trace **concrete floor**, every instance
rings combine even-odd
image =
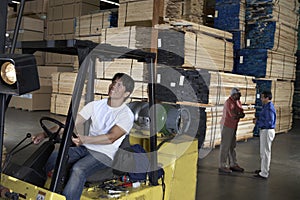
[[[295,125],[289,133],[281,134],[277,134],[273,143],[270,176],[268,180],[262,180],[254,178],[252,172],[259,168],[260,163],[259,156],[259,138],[252,138],[245,142],[238,142],[237,147],[237,153],[239,164],[246,169],[244,173],[234,173],[231,175],[218,175],[218,165],[219,147],[213,148],[206,157],[199,159],[198,166],[198,178],[196,199],[207,200],[251,200],[300,200],[300,194],[300,125],[299,120],[294,122]],[[42,131],[39,125],[39,119],[43,116],[51,116],[57,119],[57,116],[46,111],[38,112],[31,112],[14,109],[9,108],[6,113],[5,130],[4,143],[8,151],[15,145],[25,137],[26,133],[36,133]],[[13,160],[21,162],[26,158],[26,154],[37,147],[32,145],[20,153],[16,154]]]
[[[259,138],[254,138],[250,139],[246,142],[238,142],[237,147],[237,154],[239,165],[246,169],[244,173],[234,173],[231,175],[219,175],[217,171],[218,164],[219,148],[214,149],[208,156],[198,161],[198,174],[197,195],[197,199],[206,200],[222,200],[226,199],[243,200],[300,200],[300,192],[299,188],[300,184],[300,153],[299,149],[300,141],[300,126],[297,127],[294,127],[289,133],[277,134],[273,143],[272,150],[272,157],[270,169],[270,175],[268,180],[263,180],[253,177],[253,171],[259,168],[260,164],[259,151]],[[299,124],[299,120],[294,122]]]

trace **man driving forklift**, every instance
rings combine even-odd
[[[126,100],[134,90],[134,80],[126,74],[122,73],[116,73],[113,78],[108,90],[108,98],[91,102],[84,106],[78,114],[76,118],[74,133],[77,135],[72,137],[72,141],[76,146],[70,148],[68,154],[69,157],[68,162],[71,166],[69,178],[64,188],[63,193],[67,200],[79,200],[83,190],[87,177],[100,170],[111,166],[116,152],[124,139],[126,135],[128,135],[133,125],[134,119],[133,113],[125,103]],[[58,152],[54,151],[46,163],[45,170],[46,174],[54,169]],[[42,132],[32,137],[33,144],[39,144],[47,135],[43,132]],[[84,135],[84,123],[89,120],[91,121],[88,135]]]

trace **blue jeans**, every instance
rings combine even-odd
[[[91,154],[87,148],[83,146],[77,147],[70,147],[68,152],[69,157],[68,164],[72,165],[70,172],[70,176],[67,183],[64,188],[63,193],[66,197],[67,200],[80,200],[81,195],[87,178],[91,175],[100,170],[109,167],[105,164],[112,162],[110,158],[104,154],[100,153],[97,153],[97,159]],[[46,173],[54,169],[58,153],[59,152],[55,151],[50,156],[46,165]],[[101,162],[101,156],[105,162]]]

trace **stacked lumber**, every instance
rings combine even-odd
[[[209,104],[224,104],[226,100],[230,95],[231,90],[234,86],[239,88],[241,92],[241,96],[240,100],[242,104],[251,105],[255,104],[256,92],[256,85],[253,81],[254,77],[234,74],[229,73],[217,72],[213,72],[211,71],[209,72],[211,76],[209,90]]]
[[[153,15],[154,7],[154,0],[139,0],[141,1],[133,0],[120,0],[119,12],[118,19],[118,27],[137,25],[142,26],[148,26],[146,27],[152,26]],[[175,0],[164,0],[163,6],[159,11],[159,18],[168,19],[182,19],[190,21],[199,24],[203,24],[203,14],[204,0],[185,0],[181,1]],[[162,5],[161,1],[159,5]],[[142,12],[136,12],[140,10]]]
[[[97,0],[87,0],[65,1],[49,0],[49,5],[47,11],[47,30],[46,39],[49,40],[75,39],[75,31],[76,17],[90,13],[99,10],[100,2]]]
[[[148,99],[148,95],[147,90],[148,85],[147,83],[139,82],[135,82],[135,87],[133,92],[130,97],[131,98],[133,99],[146,100]],[[111,80],[101,79],[95,79],[95,94],[100,95],[102,95],[107,96],[108,92],[109,85],[111,84]]]
[[[240,45],[240,39],[238,45],[234,45],[235,50],[234,73],[252,76],[259,78],[265,78],[267,79],[257,81],[257,97],[263,89],[272,91],[273,95],[273,99],[275,106],[278,111],[276,132],[285,132],[291,128],[291,120],[293,88],[293,82],[296,78],[295,74],[296,70],[296,59],[295,54],[297,47],[297,33],[299,17],[298,11],[300,2],[292,0],[285,1],[283,0],[246,0],[245,20],[246,24],[245,31],[245,45]],[[261,108],[261,102],[258,98],[256,101],[256,116],[259,115]],[[242,19],[237,13],[235,17]],[[281,89],[281,91],[275,89],[276,87]],[[221,2],[231,2],[225,0]],[[235,36],[242,36],[232,34]],[[242,47],[240,49],[235,47]]]
[[[237,52],[237,57],[234,72],[238,74],[243,74],[253,76],[260,78],[274,78],[286,80],[295,80],[296,61],[296,57],[294,55],[281,53],[274,51],[266,49],[242,49]]]
[[[232,37],[233,45],[234,50],[238,50],[244,48],[245,48],[245,15],[246,5],[245,0],[239,1],[241,0],[218,0],[216,1],[215,10],[214,27],[232,33]]]
[[[255,110],[254,106],[256,98],[256,85],[253,81],[253,77],[221,72],[209,71],[205,70],[177,68],[164,66],[158,66],[157,71],[156,99],[160,101],[173,103],[175,102],[180,105],[188,106],[192,106],[195,108],[206,108],[204,116],[200,119],[205,122],[195,130],[200,143],[198,144],[202,145],[201,140],[205,148],[210,145],[214,146],[220,144],[220,122],[223,112],[223,105],[229,96],[232,88],[235,87],[239,87],[242,95],[241,100],[247,116],[241,120],[238,132],[237,139],[242,140],[252,137],[254,127],[253,120],[255,116]]]
[[[256,22],[252,24],[248,23],[246,30],[246,48],[264,49],[262,48],[273,50],[284,53],[294,54],[297,49],[297,26],[288,26],[287,24],[274,21],[264,21],[260,22]]]
[[[158,39],[159,43],[158,52],[158,63],[162,63],[167,65],[188,67],[221,71],[232,71],[233,67],[233,44],[226,39],[232,39],[232,34],[227,32],[181,20],[181,21],[172,22],[168,25],[162,25],[156,26],[159,38]],[[101,39],[102,43],[106,43],[118,46],[124,46],[133,49],[147,49],[151,48],[151,36],[152,28],[133,26],[129,26],[127,27],[102,29]]]
[[[34,41],[43,40],[44,38],[44,20],[27,16],[23,16],[21,21],[20,28],[17,40],[20,41]],[[11,40],[13,38],[13,34],[15,30],[15,26],[17,18],[18,17],[14,17],[12,18],[8,18],[7,23],[7,32],[6,32]]]
[[[75,36],[79,37],[86,36],[90,36],[101,35],[101,30],[105,28],[114,27],[118,26],[117,25],[117,19],[116,12],[110,11],[112,10],[106,10],[108,11],[103,11],[91,14],[83,15],[76,17],[76,19]]]
[[[286,132],[292,128],[292,108],[294,92],[294,83],[290,81],[282,81],[274,79],[255,79],[255,81],[257,85],[257,94],[259,94],[263,91],[266,90],[271,91],[273,96],[272,101],[274,105],[277,112],[277,113],[276,130],[275,128],[276,133]],[[258,117],[262,107],[262,103],[260,99],[260,95],[257,95],[256,106],[256,117],[257,115]]]
[[[110,44],[114,46],[123,46],[132,49],[146,49],[151,47],[151,34],[152,29],[147,27],[129,26],[128,27],[108,28],[102,29],[101,32],[101,43],[105,43]]]
[[[51,105],[50,112],[55,114],[60,115],[67,116],[69,107],[72,97],[72,95],[64,94],[52,93],[51,98]],[[95,93],[94,100],[100,100],[104,98],[107,98],[107,96],[103,95],[96,95]],[[83,97],[82,98],[79,105],[79,110],[81,110],[85,104],[85,101]]]
[[[66,66],[75,67],[73,68],[78,68],[79,66],[78,61],[78,57],[73,55],[60,54],[56,53],[46,52],[45,55],[45,65]]]
[[[203,14],[204,0],[185,0],[182,4],[182,10],[178,13],[182,15],[176,18],[178,19],[182,19],[199,24],[203,24],[203,17],[202,19]],[[169,11],[169,7],[166,7],[166,18],[169,18],[168,13],[172,12],[173,11]],[[169,0],[168,3],[172,2],[176,2],[176,0]],[[178,5],[178,0],[177,3]],[[180,1],[179,3],[181,3]]]
[[[292,107],[288,106],[278,106],[280,107],[276,107],[277,121],[275,131],[277,133],[285,133],[289,131],[292,127],[293,118],[292,115]]]
[[[76,79],[77,75],[77,73],[73,72],[58,72],[52,74],[52,91],[53,93],[70,94],[70,96],[73,92]]]
[[[235,31],[244,30],[245,24],[245,11],[246,7],[245,0],[239,1],[216,0],[215,10],[214,27],[218,28],[222,30],[231,31]]]
[[[298,11],[299,9],[299,5],[298,1],[287,1],[279,0],[281,1],[259,0],[247,0],[246,13],[247,25],[246,29],[247,31],[246,35],[247,43],[247,48],[265,48],[278,51],[278,52],[287,53],[294,55],[297,48],[297,33],[299,17]]]
[[[207,115],[206,126],[207,126],[205,139],[203,145],[204,149],[206,147],[214,147],[221,144],[221,127],[220,123],[223,113],[223,105],[219,105],[221,106],[217,106],[207,107],[205,111]],[[244,105],[243,107],[245,115],[244,119],[240,119],[238,126],[236,137],[237,141],[244,140],[246,140],[253,137],[253,131],[255,124],[254,125],[253,120],[255,117],[255,108],[252,106],[246,106]]]
[[[213,105],[222,105],[230,95],[230,92],[233,87],[239,87],[242,95],[241,98],[241,102],[244,104],[255,104],[256,88],[256,84],[252,81],[254,77],[233,74],[229,73],[218,72],[203,70],[189,69],[175,68],[163,66],[159,66],[157,69],[157,79],[156,98],[161,101],[172,102],[182,101]]]
[[[282,81],[274,79],[255,79],[254,81],[256,82],[257,88],[257,93],[259,94],[263,91],[267,90],[272,92],[272,97],[273,95],[272,102],[273,102],[275,106],[279,107],[280,106],[287,106],[291,107],[293,102],[292,99],[293,99],[294,89],[294,83],[290,81]]]
[[[133,24],[138,25],[148,26],[149,27],[152,23],[154,4],[154,0],[144,0],[140,1],[130,0],[121,0],[119,1],[120,5],[119,8],[118,23],[118,27],[129,26]]]
[[[51,105],[50,112],[55,114],[67,116],[69,107],[71,102],[72,96],[73,95],[68,94],[52,93],[51,98]],[[80,102],[79,109],[80,110],[85,105],[84,102],[85,102],[83,98],[82,98]]]
[[[172,30],[176,30],[182,32],[183,42],[178,48],[182,45],[184,49],[179,49],[174,53],[178,56],[182,55],[184,59],[182,66],[185,67],[200,69],[204,69],[220,71],[226,71],[231,72],[233,68],[233,43],[228,40],[232,40],[232,35],[228,32],[209,27],[202,25],[197,24],[183,20],[177,20],[173,21],[170,21],[169,24],[157,26],[155,27],[159,30],[164,30],[168,29]],[[178,37],[174,38],[170,38],[164,37],[169,40],[169,43],[176,41]],[[163,38],[159,38],[163,44],[164,43]],[[172,49],[164,47],[167,50]]]
[[[179,67],[177,68],[160,65],[157,68],[157,78],[156,91],[155,96],[157,100],[165,102],[172,102],[172,103],[185,101],[186,102],[192,102],[199,103],[208,104],[208,96],[209,92],[210,76],[207,70],[188,69],[184,69]]]
[[[108,91],[108,87],[111,83],[112,78],[117,72],[121,73],[125,73],[133,78],[135,82],[135,88],[130,98],[143,100],[148,99],[147,88],[148,83],[144,82],[147,80],[147,73],[145,63],[132,59],[115,59],[112,61],[97,61],[95,68],[96,72],[95,87],[95,94],[106,95]]]
[[[134,81],[142,81],[146,80],[146,77],[144,77],[146,73],[145,64],[136,60],[132,59],[116,59],[112,61],[99,61],[99,59],[96,63],[96,77],[100,79],[112,79],[116,72],[125,73],[132,77]]]
[[[192,67],[213,70],[220,71],[224,71],[231,72],[233,68],[233,46],[232,42],[212,37],[209,35],[198,33],[197,34],[190,32],[185,32],[185,60],[184,67]]]
[[[77,73],[73,72],[58,72],[52,74],[52,86],[51,103],[50,112],[56,114],[63,115],[67,115],[71,100],[77,75]],[[84,99],[83,97],[80,103],[81,106],[84,105]]]
[[[298,17],[299,2],[294,0],[290,1],[285,1],[281,0],[277,1],[253,1],[247,0],[246,18],[248,22],[252,23],[256,21],[266,20],[270,20],[279,22],[287,24],[293,26],[297,25],[299,20]]]

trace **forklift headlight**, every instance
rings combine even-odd
[[[34,56],[30,54],[0,54],[0,65],[1,69],[0,84],[0,93],[5,94],[20,95],[31,92],[40,88],[39,79],[37,68],[36,61]]]
[[[4,62],[1,67],[1,77],[3,81],[9,85],[15,84],[17,80],[15,66],[13,63],[9,62]]]

